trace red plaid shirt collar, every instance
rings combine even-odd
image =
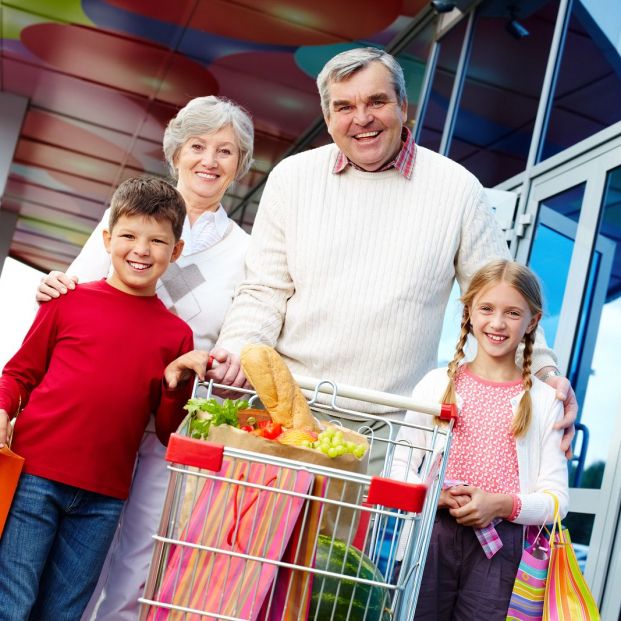
[[[416,158],[416,144],[410,130],[404,126],[401,133],[402,146],[400,151],[394,159],[380,168],[377,172],[384,171],[394,167],[408,180],[411,178]],[[349,160],[343,152],[339,151],[332,172],[339,175],[349,165],[359,170],[364,170]]]

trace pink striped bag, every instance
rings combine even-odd
[[[527,527],[526,540],[526,546],[523,550],[510,601],[507,617],[507,621],[541,621],[543,613],[544,598],[548,571],[550,548],[548,540],[543,533],[543,528]]]
[[[205,618],[199,612],[231,616],[252,621],[257,619],[264,600],[271,587],[277,572],[277,566],[248,558],[252,556],[262,559],[280,560],[287,546],[305,499],[282,493],[288,491],[307,494],[313,482],[313,475],[307,471],[284,468],[264,464],[225,459],[215,479],[207,480],[195,504],[181,539],[189,545],[176,545],[172,549],[156,600],[172,608],[151,607],[147,617],[148,621],[198,621]],[[208,550],[195,548],[192,543],[212,548]],[[261,485],[272,489],[259,489],[248,485]]]

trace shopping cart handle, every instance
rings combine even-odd
[[[301,388],[328,394],[334,394],[336,386],[336,394],[340,397],[350,398],[404,410],[411,410],[431,415],[445,420],[449,420],[457,415],[456,406],[444,405],[439,403],[421,402],[407,397],[344,384],[325,379],[321,380],[315,378],[293,374],[295,380]]]
[[[376,404],[404,410],[411,410],[431,415],[449,421],[457,417],[457,407],[452,404],[443,404],[417,401],[413,399],[399,395],[348,385],[326,379],[318,379],[307,376],[300,375],[293,373],[293,377],[298,384],[300,388],[332,395],[336,391],[336,395],[340,397],[356,399]],[[207,370],[217,368],[219,364],[212,355],[208,355]]]

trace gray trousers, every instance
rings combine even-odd
[[[415,621],[505,621],[509,602],[522,553],[523,527],[504,520],[497,525],[496,529],[504,545],[491,559],[487,558],[472,528],[457,524],[447,510],[439,509],[436,516],[416,610]]]

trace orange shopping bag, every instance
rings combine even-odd
[[[6,521],[24,462],[25,459],[11,451],[7,446],[3,446],[0,450],[0,535],[1,538]]]

